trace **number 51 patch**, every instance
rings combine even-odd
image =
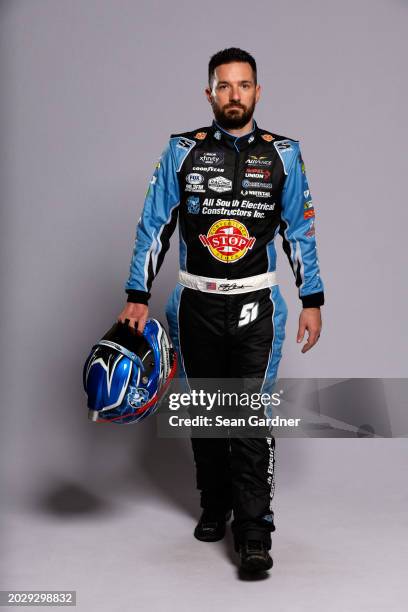
[[[238,326],[243,326],[253,321],[257,318],[258,314],[258,310],[259,302],[253,302],[243,305],[240,315]]]

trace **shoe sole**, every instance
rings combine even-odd
[[[216,537],[206,536],[208,537],[199,537],[194,531],[194,537],[198,540],[204,542],[214,542],[219,541],[223,539],[225,535],[225,531],[223,534]]]
[[[254,557],[254,558],[241,563],[241,569],[247,572],[252,573],[266,571],[273,567],[273,560],[271,559],[267,561],[263,560],[264,559]]]

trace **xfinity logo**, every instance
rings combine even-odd
[[[205,152],[195,151],[194,157],[195,163],[200,164],[208,165],[217,166],[224,162],[224,152]]]

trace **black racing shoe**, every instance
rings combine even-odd
[[[240,545],[239,550],[241,565],[241,569],[247,572],[259,572],[266,571],[272,568],[273,564],[273,561],[269,553],[265,542],[258,540],[248,540]]]
[[[225,535],[226,523],[231,517],[231,511],[221,515],[217,514],[208,510],[204,510],[194,531],[194,535],[198,540],[206,542],[214,542],[222,539]]]

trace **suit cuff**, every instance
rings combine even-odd
[[[303,296],[300,297],[301,301],[302,299],[303,308],[319,307],[323,305],[324,305],[324,293],[322,292],[318,292]]]
[[[139,290],[127,289],[126,291],[127,295],[128,293],[127,302],[145,304],[143,305],[148,305],[148,301],[151,296],[152,295],[148,292]]]

